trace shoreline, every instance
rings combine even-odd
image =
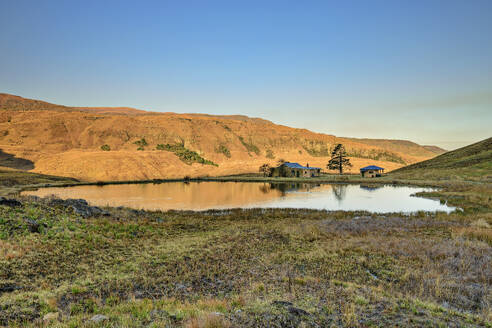
[[[87,181],[37,184],[25,185],[16,185],[5,188],[0,188],[8,191],[3,195],[17,195],[24,191],[31,191],[43,188],[62,188],[80,186],[96,186],[115,185],[138,184],[159,184],[175,182],[238,182],[261,183],[300,183],[323,184],[363,184],[386,185],[412,186],[438,188],[442,188],[447,186],[461,184],[472,185],[476,184],[480,185],[480,182],[475,181],[437,180],[412,180],[393,178],[390,176],[385,176],[378,178],[362,178],[358,175],[333,175],[311,178],[300,178],[266,177],[250,175],[228,175],[226,176],[185,178],[154,179],[138,180],[106,181]]]

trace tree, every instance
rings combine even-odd
[[[262,172],[265,177],[270,175],[271,171],[271,168],[269,164],[262,164],[264,165],[260,166],[259,171],[261,174]]]
[[[330,160],[327,165],[327,169],[332,170],[339,170],[339,174],[343,174],[343,169],[348,167],[352,167],[352,165],[347,157],[346,151],[344,146],[341,144],[337,144],[332,152],[331,156],[332,156]]]

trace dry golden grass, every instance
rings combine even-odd
[[[0,259],[3,259],[8,261],[11,260],[22,257],[25,254],[26,250],[24,247],[17,244],[13,244],[6,241],[4,241],[0,239]]]
[[[125,113],[125,110],[115,113],[110,110],[81,110],[0,94],[0,150],[33,161],[35,166],[34,171],[40,173],[72,177],[87,181],[130,180],[172,178],[187,176],[193,177],[210,175],[215,176],[253,172],[257,172],[260,165],[267,163],[274,165],[279,158],[325,168],[328,161],[330,147],[341,142],[353,153],[361,155],[351,158],[353,165],[351,172],[358,173],[359,168],[371,164],[382,166],[388,171],[401,167],[403,159],[406,163],[413,163],[434,157],[436,153],[418,145],[406,142],[403,148],[398,148],[401,141],[389,140],[361,140],[336,137],[273,124],[269,121],[241,116],[221,116],[165,113]],[[199,153],[202,157],[219,164],[218,168],[198,164],[186,165],[172,152],[157,150],[159,144],[183,144],[186,148]],[[140,148],[134,143],[146,139],[146,146]],[[108,145],[111,151],[101,151],[101,145]],[[387,157],[377,157],[381,154]]]
[[[209,313],[190,319],[185,325],[186,328],[230,328],[230,322],[224,318],[222,314]]]

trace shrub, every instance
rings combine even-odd
[[[100,147],[102,151],[109,151],[111,150],[109,145],[105,144]]]
[[[215,151],[218,153],[222,153],[224,155],[228,158],[232,157],[231,156],[231,154],[228,148],[224,145],[219,145],[216,149]]]
[[[143,138],[134,142],[135,145],[140,146],[136,149],[139,150],[144,150],[144,147],[148,145],[148,144],[145,139],[146,138]]]
[[[210,165],[217,166],[219,165],[209,160],[207,160],[200,156],[197,152],[189,150],[190,149],[185,148],[183,144],[173,144],[175,145],[167,144],[164,145],[159,143],[155,149],[169,151],[174,153],[180,160],[189,165],[193,163],[199,163],[205,165]]]
[[[275,157],[275,156],[272,150],[270,149],[269,148],[266,152],[266,157],[270,159],[274,159]]]
[[[244,138],[242,136],[238,136],[238,138],[243,145],[247,150],[249,152],[253,152],[258,155],[259,155],[260,152],[258,147],[250,142],[245,142]]]

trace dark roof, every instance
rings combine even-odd
[[[302,169],[315,170],[320,169],[322,168],[314,167],[306,167],[299,165],[301,164],[295,163],[286,162],[281,165],[283,165],[290,168]]]
[[[370,170],[383,170],[385,169],[374,165],[369,165],[371,166],[367,166],[360,169],[361,173],[362,172]]]

